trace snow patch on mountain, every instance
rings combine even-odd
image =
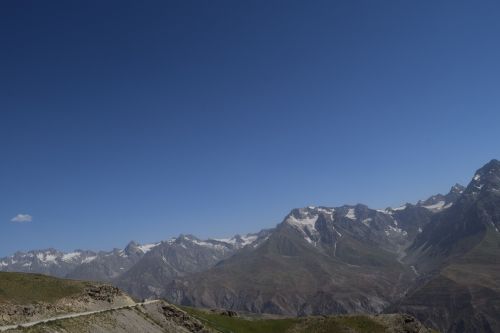
[[[355,213],[355,209],[353,208],[349,208],[347,214],[346,213],[345,217],[352,220],[356,220],[357,218]]]
[[[317,214],[310,217],[298,218],[297,218],[292,215],[290,215],[287,220],[286,222],[291,225],[295,226],[302,230],[306,229],[312,232],[317,230],[315,229],[315,225],[318,218]]]
[[[313,235],[319,234],[315,226],[318,219],[318,214],[310,214],[310,212],[302,211],[304,210],[299,210],[300,217],[297,217],[292,214],[289,215],[285,222],[299,230],[303,235],[306,241],[312,244],[315,242],[311,238],[312,234]]]
[[[391,210],[396,211],[401,211],[406,209],[407,207],[406,203],[405,205],[399,206],[401,207],[391,208]]]
[[[98,257],[96,256],[89,256],[82,260],[82,263],[89,263],[93,261]]]
[[[70,252],[72,253],[67,253],[62,256],[62,260],[66,262],[69,262],[74,260],[80,257],[81,255],[81,253],[79,252]]]
[[[149,252],[150,251],[154,248],[161,244],[162,243],[152,243],[150,244],[146,244],[138,246],[138,249],[142,251],[144,254]]]
[[[204,247],[213,248],[213,249],[224,250],[228,248],[224,246],[225,245],[211,243],[211,242],[204,241],[196,239],[190,239],[191,242],[197,245]]]
[[[249,245],[253,243],[258,239],[258,235],[254,234],[249,234],[245,235],[241,235],[243,236],[237,235],[230,238],[224,238],[212,239],[219,242],[220,242],[229,244],[233,246],[239,246],[243,247]]]
[[[365,218],[367,219],[363,219],[362,222],[362,223],[368,227],[370,227],[370,222],[374,219],[370,218]]]
[[[432,205],[425,205],[421,206],[431,211],[436,212],[446,209],[450,208],[453,204],[453,202],[446,203],[446,202],[442,200]]]
[[[245,235],[247,236],[242,236],[241,239],[243,240],[242,245],[245,246],[251,244],[257,240],[258,236],[256,235]]]
[[[51,253],[47,252],[43,253],[38,253],[36,256],[39,261],[45,264],[55,264],[57,263],[56,258],[57,260],[57,256]]]
[[[377,209],[376,211],[383,214],[388,215],[393,215],[394,212],[392,208],[388,207],[390,208],[384,209]]]
[[[395,234],[405,236],[407,236],[407,232],[404,230],[398,227],[393,227],[395,226],[388,225],[386,231],[385,229],[385,234],[388,236],[392,235],[390,234]]]
[[[333,214],[335,211],[335,209],[333,208],[328,209],[326,208],[319,207],[315,209],[317,210],[315,211],[319,211],[317,212],[329,215],[333,215]]]

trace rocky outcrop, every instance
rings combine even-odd
[[[210,312],[213,313],[223,316],[232,317],[239,317],[239,314],[235,311],[229,310],[211,309]]]
[[[190,332],[198,332],[200,333],[205,332],[209,331],[197,320],[193,318],[185,312],[176,307],[165,302],[164,302],[159,305],[158,306],[164,318],[177,324],[178,326],[186,328]]]
[[[98,286],[92,286],[88,287],[85,291],[88,298],[95,301],[105,301],[109,303],[113,302],[117,296],[125,295],[119,289],[110,285],[96,285]]]
[[[165,302],[153,303],[126,307],[117,309],[73,318],[59,319],[51,322],[38,324],[28,329],[19,328],[8,331],[15,333],[27,332],[34,333],[128,333],[132,332],[153,333],[208,333],[213,332],[208,329],[198,320],[190,316],[185,312]]]

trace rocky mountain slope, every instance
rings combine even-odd
[[[392,307],[388,311],[396,309],[413,314],[426,323],[446,332],[500,332],[500,173],[500,161],[493,160],[477,171],[467,188],[450,209],[434,216],[409,249],[406,261],[420,271],[423,277],[412,289],[405,298]]]
[[[433,212],[424,207],[411,205],[395,209],[373,210],[363,205],[335,207],[310,207],[293,210],[258,246],[245,248],[212,268],[199,273],[176,279],[164,288],[163,296],[177,303],[205,307],[221,307],[260,313],[272,313],[292,315],[305,315],[331,313],[379,312],[401,296],[416,277],[415,272],[400,260],[404,249],[429,220]]]
[[[262,242],[242,250],[208,270],[172,281],[169,285],[162,284],[163,296],[175,302],[198,306],[232,308],[245,311],[300,315],[331,313],[378,312],[402,296],[417,277],[414,267],[403,262],[404,251],[436,213],[450,208],[464,189],[456,184],[446,196],[438,195],[414,205],[408,204],[401,207],[375,210],[363,205],[335,207],[309,207],[292,210],[278,226],[270,232]]]
[[[175,239],[162,243],[154,248],[148,253],[134,266],[119,277],[114,281],[117,285],[131,293],[143,297],[156,297],[162,294],[165,282],[175,278],[206,270],[214,266],[220,261],[229,257],[247,245],[256,245],[266,236],[267,230],[254,235],[238,236],[225,240],[201,240],[191,235],[182,235]]]

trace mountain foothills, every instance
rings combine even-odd
[[[139,298],[164,298],[177,304],[208,308],[224,308],[246,312],[294,316],[334,314],[401,312],[413,315],[425,325],[446,332],[500,332],[500,161],[493,160],[476,172],[468,186],[454,185],[447,195],[435,195],[425,200],[395,208],[373,209],[361,204],[336,207],[309,207],[294,209],[275,228],[233,238],[201,240],[189,234],[158,243],[142,245],[132,242],[124,249],[106,252],[78,251],[63,253],[52,249],[39,251],[20,252],[0,260],[0,270],[42,273],[62,277],[110,282]]]

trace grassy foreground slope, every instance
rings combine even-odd
[[[0,326],[7,326],[21,323],[34,322],[59,315],[108,309],[135,304],[134,300],[117,288],[107,284],[62,279],[36,274],[4,272],[0,272]]]
[[[86,287],[90,287],[90,284],[82,281],[64,280],[38,274],[12,273],[0,272],[0,303],[29,304],[39,302],[43,302],[52,303],[60,299],[77,295],[83,293]]]
[[[131,332],[156,333],[174,332],[179,333],[211,333],[199,321],[191,317],[185,312],[163,301],[156,301],[137,303],[129,296],[117,288],[110,285],[100,283],[60,279],[38,274],[16,273],[0,273],[0,331],[19,333],[127,333]]]
[[[215,332],[226,333],[305,333],[309,332],[320,333],[366,333],[402,332],[413,333],[429,333],[433,331],[427,329],[412,317],[397,314],[393,315],[370,316],[368,315],[349,315],[344,316],[292,318],[274,319],[254,319],[238,317],[231,317],[205,310],[186,307],[182,307],[185,311],[208,327],[212,328]]]

